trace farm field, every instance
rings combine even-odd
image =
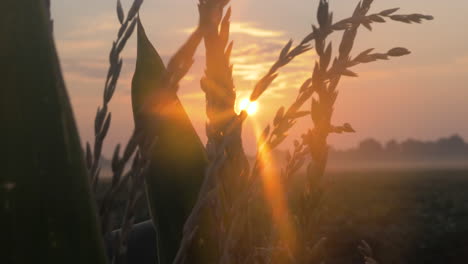
[[[324,208],[318,229],[321,235],[328,237],[327,254],[328,263],[349,263],[351,255],[357,264],[361,259],[355,247],[361,239],[365,240],[373,247],[376,258],[380,263],[461,263],[468,258],[468,243],[466,239],[468,232],[468,170],[410,170],[402,171],[377,170],[373,171],[359,172],[333,173],[328,175],[332,181],[329,186],[329,190],[324,199]]]
[[[468,194],[468,170],[449,169],[439,170],[406,170],[377,170],[338,172],[327,173],[326,189],[315,236],[310,236],[312,240],[324,237],[328,239],[322,251],[323,257],[329,264],[363,263],[357,248],[361,240],[367,241],[374,250],[375,258],[381,263],[413,263],[461,263],[468,258]],[[144,200],[140,202],[137,218],[137,222],[150,219]],[[119,212],[123,212],[124,199],[122,200]],[[117,214],[115,219],[122,219]]]

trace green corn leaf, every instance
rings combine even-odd
[[[1,139],[0,176],[0,254],[2,263],[16,264],[31,263],[64,264],[81,264],[85,263],[102,264],[106,263],[106,257],[97,219],[94,202],[90,193],[89,180],[77,130],[70,103],[63,80],[46,10],[44,6],[45,1],[21,0],[2,0],[2,10],[9,10],[0,17],[0,35],[3,36],[0,46],[1,69],[0,106]]]
[[[158,242],[158,256],[160,264],[171,263],[175,256],[179,247],[182,236],[183,226],[195,203],[203,180],[207,160],[204,147],[198,136],[177,96],[156,96],[162,89],[162,79],[166,70],[160,57],[148,39],[140,21],[138,21],[138,46],[136,67],[132,82],[132,102],[136,129],[141,129],[147,137],[156,138],[156,142],[151,150],[150,165],[146,180],[147,195],[150,205],[152,217],[157,230]],[[156,113],[154,109],[162,109]]]

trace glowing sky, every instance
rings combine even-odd
[[[457,133],[468,139],[468,38],[467,1],[413,0],[376,0],[372,11],[401,7],[400,13],[411,13],[415,12],[434,15],[436,20],[419,25],[408,25],[391,21],[386,24],[376,24],[372,33],[361,29],[353,55],[370,47],[382,52],[397,46],[404,46],[414,52],[409,56],[355,68],[360,77],[356,79],[344,79],[339,87],[340,93],[334,117],[335,124],[350,123],[357,130],[356,134],[333,136],[330,141],[337,148],[351,147],[364,138],[371,137],[384,141],[394,138],[399,140],[409,138],[432,139]],[[108,65],[107,56],[118,27],[114,0],[52,0],[55,36],[65,78],[83,142],[93,137],[93,121],[97,106],[101,103],[103,84]],[[232,55],[235,81],[240,97],[247,97],[254,84],[266,71],[278,55],[281,48],[290,38],[297,41],[310,32],[310,24],[315,22],[317,0],[232,0],[233,13],[231,31],[235,46]],[[148,36],[166,61],[187,36],[187,31],[197,23],[196,0],[145,0],[141,14]],[[295,97],[299,84],[310,75],[314,62],[314,53],[310,52],[298,58],[283,70],[279,77],[259,102],[257,114],[250,118],[244,131],[246,149],[252,153],[255,140],[252,122],[262,127],[272,120],[277,108],[282,105],[288,106]],[[136,56],[135,39],[131,39],[123,55],[124,67],[116,95],[111,104],[113,117],[110,135],[105,148],[107,154],[116,143],[125,141],[133,127],[130,103],[130,83]],[[180,97],[199,133],[204,139],[204,97],[198,85],[203,69],[203,48],[200,47],[194,68],[181,84]],[[330,0],[336,19],[348,16],[357,2],[349,0]],[[291,139],[296,138],[311,123],[305,118],[291,134]],[[131,1],[125,0],[122,5],[127,9]],[[338,38],[331,38],[334,44],[338,44]]]

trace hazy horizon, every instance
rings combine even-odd
[[[335,124],[350,123],[358,133],[331,137],[331,144],[337,148],[348,148],[354,146],[362,139],[372,137],[384,142],[391,139],[402,140],[409,138],[431,140],[456,134],[468,139],[467,105],[468,91],[468,35],[459,32],[468,25],[464,12],[468,9],[468,2],[461,1],[451,2],[415,0],[411,1],[395,0],[391,1],[375,1],[371,12],[397,7],[402,7],[400,13],[420,13],[433,15],[435,20],[422,24],[407,25],[390,21],[385,24],[375,24],[372,34],[361,28],[354,54],[370,47],[382,52],[394,47],[402,46],[412,51],[412,55],[356,68],[359,78],[345,78],[339,88],[340,94],[336,107],[334,120]],[[115,13],[115,0],[52,1],[55,37],[65,79],[83,142],[93,139],[94,114],[101,101],[104,80],[108,65],[107,56],[118,27],[118,22]],[[240,98],[245,97],[259,78],[267,69],[278,55],[281,48],[290,38],[297,42],[310,32],[310,23],[315,23],[316,1],[297,0],[293,2],[276,0],[262,1],[232,0],[231,6],[233,10],[232,25],[234,76]],[[197,1],[163,0],[146,0],[142,7],[141,17],[150,39],[166,61],[177,49],[197,22]],[[282,105],[286,106],[293,100],[300,83],[310,75],[315,59],[312,51],[297,59],[280,73],[280,77],[259,103],[259,113],[249,118],[244,129],[246,151],[253,152],[255,148],[254,126],[257,130],[266,126],[273,118],[277,108]],[[110,104],[113,117],[111,129],[105,148],[106,155],[118,142],[125,142],[133,127],[130,99],[130,85],[136,53],[135,41],[133,37],[124,53],[124,67],[116,95]],[[199,48],[194,68],[181,84],[180,97],[200,135],[204,140],[204,96],[199,87],[198,82],[204,69],[203,48]],[[349,16],[348,12],[358,1],[336,1],[330,1],[336,20]],[[290,140],[297,138],[307,127],[309,120],[303,120],[291,133]],[[124,8],[128,9],[129,1],[123,1]],[[331,38],[335,45],[339,39]],[[287,140],[281,148],[289,145]]]

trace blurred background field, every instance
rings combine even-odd
[[[362,263],[362,257],[356,249],[361,240],[367,241],[373,249],[377,260],[383,264],[389,263],[411,264],[462,263],[468,258],[468,184],[468,145],[460,136],[454,135],[434,141],[421,141],[410,139],[401,142],[391,141],[384,144],[372,139],[363,140],[358,146],[345,150],[330,149],[329,168],[324,182],[325,192],[320,210],[319,219],[314,234],[310,234],[311,242],[326,236],[327,242],[321,254],[328,264]],[[279,150],[274,152],[273,158],[278,169],[285,166],[287,151]],[[137,222],[149,219],[149,214],[144,200],[140,202],[138,211]],[[121,219],[124,207],[125,197],[121,198],[115,219]],[[296,189],[301,189],[304,169],[295,178]],[[110,161],[103,159],[104,173],[109,172]],[[114,227],[121,225],[116,221]]]
[[[329,263],[349,263],[349,256],[354,254],[354,260],[358,263],[360,258],[355,249],[356,244],[361,240],[366,240],[375,250],[376,259],[382,263],[461,263],[468,258],[468,243],[466,239],[468,231],[468,170],[437,170],[382,170],[334,173],[328,175],[330,180],[329,191],[325,196],[321,224],[318,228],[320,234],[329,238],[327,247]]]
[[[468,257],[468,191],[468,169],[402,169],[398,170],[376,169],[350,171],[336,171],[327,173],[325,193],[316,235],[311,240],[326,237],[327,241],[322,251],[323,256],[329,264],[354,263],[362,263],[362,258],[356,248],[361,240],[365,240],[372,246],[377,260],[381,263],[413,263],[463,263]],[[141,201],[137,217],[137,222],[150,219],[145,201]],[[117,214],[123,214],[125,197],[121,197]],[[122,219],[120,215],[115,215],[115,219]],[[115,228],[121,223],[115,222]]]

